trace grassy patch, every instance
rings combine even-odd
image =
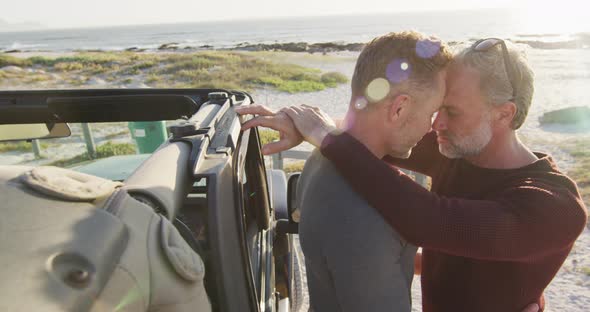
[[[211,87],[236,88],[250,90],[254,88],[269,87],[288,92],[307,91],[315,91],[325,89],[327,86],[321,82],[321,76],[317,70],[302,67],[297,65],[281,64],[266,61],[252,55],[230,52],[202,52],[204,53],[182,54],[174,55],[161,61],[162,68],[155,72],[164,80],[173,81],[193,87]]]
[[[83,69],[84,69],[84,64],[83,64],[79,62],[60,62],[53,65],[53,68],[59,71],[65,72],[68,71],[79,71]]]
[[[172,74],[183,71],[197,71],[202,69],[207,70],[215,65],[214,61],[204,57],[194,56],[190,58],[175,58],[176,61],[173,61],[167,64],[159,73],[166,74]]]
[[[305,80],[306,81],[285,81],[282,85],[278,86],[278,90],[291,93],[306,92],[320,91],[326,89],[326,85],[320,82],[313,81],[309,81]]]
[[[585,140],[574,140],[564,143],[564,149],[575,159],[575,166],[567,173],[577,184],[586,205],[590,205],[590,138]]]
[[[75,76],[88,77],[99,74],[101,78],[111,82],[118,81],[123,84],[130,84],[129,76],[136,76],[139,83],[144,83],[163,88],[215,88],[238,89],[249,91],[259,88],[268,88],[291,93],[320,91],[348,81],[344,75],[333,72],[323,74],[319,70],[273,60],[268,54],[246,53],[222,51],[208,51],[192,53],[144,53],[122,52],[85,52],[63,57],[53,57],[37,56],[24,59],[4,55],[0,56],[0,65],[12,65],[42,69],[47,72],[62,73],[63,80],[71,86],[82,86],[87,80],[74,79]],[[41,78],[27,80],[28,72],[13,78],[21,80],[13,82],[34,87],[36,82],[44,82]]]
[[[21,66],[19,67],[26,66],[30,66],[31,62],[27,59],[18,58],[13,56],[7,55],[0,55],[0,67],[9,66]]]
[[[297,161],[292,163],[286,164],[284,165],[283,169],[287,174],[292,173],[298,172],[302,172],[305,164],[305,161],[301,160],[302,161]]]
[[[580,270],[580,272],[584,273],[585,275],[590,276],[590,267],[582,267]]]
[[[338,72],[329,72],[322,75],[321,78],[321,82],[330,87],[334,87],[338,85],[339,84],[348,82],[348,78],[344,75]]]
[[[0,152],[20,151],[21,152],[32,152],[32,143],[24,141],[19,141],[17,142],[12,142],[0,143]],[[46,143],[41,142],[40,144],[41,148],[47,148],[49,145]]]
[[[131,54],[124,53],[118,52],[87,52],[83,53],[79,53],[75,55],[71,56],[58,57],[56,58],[39,56],[35,56],[27,59],[28,62],[35,65],[49,66],[53,66],[59,63],[80,63],[84,65],[95,64],[104,64],[118,62],[124,63],[127,62],[131,62],[130,58]]]
[[[312,63],[322,64],[331,63],[329,64],[346,63],[354,63],[356,60],[356,56],[323,55],[320,53],[313,54],[307,53],[292,52],[280,51],[259,51],[255,52],[240,52],[245,53],[255,54],[260,57],[278,62],[292,62],[308,64],[314,64]]]
[[[283,74],[264,76],[254,78],[251,82],[256,85],[261,86],[270,86],[282,91],[292,93],[305,92],[320,91],[325,89],[328,87],[335,87],[339,84],[347,82],[349,80],[342,74],[335,72],[326,73],[320,76],[313,72],[307,72],[303,73],[295,73],[291,76],[282,79]]]
[[[125,155],[136,154],[136,149],[134,144],[128,143],[114,143],[110,141],[97,147],[97,158],[102,158],[119,155]]]
[[[162,78],[159,76],[155,74],[151,74],[147,76],[145,82],[148,84],[156,84],[162,81]]]
[[[40,82],[49,81],[53,79],[51,76],[42,74],[35,74],[37,75],[33,75],[27,76],[27,82],[32,83],[38,83]]]
[[[260,130],[259,132],[261,144],[263,145],[279,140],[279,134],[277,131],[269,130]],[[302,159],[301,161],[297,161],[284,164],[283,169],[287,174],[289,173],[300,172],[302,171],[305,163]]]
[[[260,130],[259,133],[261,144],[263,145],[279,140],[279,132],[272,130]]]
[[[156,65],[156,62],[151,60],[147,60],[149,61],[144,61],[134,65],[132,67],[139,70],[143,70],[151,68]]]

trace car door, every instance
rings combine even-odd
[[[237,187],[237,192],[240,203],[243,231],[252,280],[259,311],[275,311],[275,265],[272,250],[273,235],[271,227],[271,214],[270,203],[264,161],[260,148],[258,133],[256,130],[248,130],[243,133],[239,144],[236,167]]]

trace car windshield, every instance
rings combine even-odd
[[[47,165],[70,168],[82,172],[113,180],[123,180],[131,173],[161,144],[168,138],[165,121],[156,121],[154,122],[140,122],[74,123],[70,124],[71,135],[67,137],[50,139],[13,141],[0,143],[0,165],[27,165],[32,166]],[[32,125],[19,125],[21,130]]]

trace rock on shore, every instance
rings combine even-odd
[[[551,124],[584,125],[590,125],[590,107],[586,106],[579,106],[577,107],[570,107],[544,113],[539,119],[539,120],[542,125]]]

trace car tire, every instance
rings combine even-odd
[[[290,292],[291,312],[305,312],[305,294],[306,288],[304,284],[305,273],[303,266],[304,265],[303,258],[299,244],[299,240],[292,235],[289,240],[291,245],[291,251],[289,264],[290,282]]]

